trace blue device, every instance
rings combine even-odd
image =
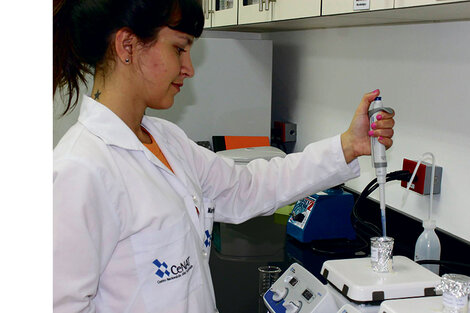
[[[351,222],[351,212],[354,205],[354,198],[352,194],[340,188],[336,188],[323,191],[300,200],[296,203],[288,220],[286,233],[301,242],[306,243],[316,240],[346,238],[344,239],[354,240],[356,235]]]

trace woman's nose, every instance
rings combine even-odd
[[[181,70],[181,74],[186,77],[190,78],[194,76],[195,73],[190,54],[188,53],[183,59]]]

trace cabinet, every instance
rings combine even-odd
[[[322,10],[322,15],[330,15],[348,13],[365,11],[367,10],[354,10],[354,2],[356,1],[350,0],[327,0],[323,1]],[[368,2],[369,6],[368,11],[387,9],[394,9],[394,0],[372,0]]]
[[[236,25],[237,23],[237,0],[202,0],[202,4],[205,18],[204,28],[216,27]]]
[[[400,8],[417,6],[426,5],[442,4],[446,3],[463,2],[467,0],[395,0],[395,8]]]
[[[239,12],[238,24],[249,24],[254,23],[278,21],[297,18],[320,16],[320,12],[321,0],[239,0],[238,4]]]
[[[204,10],[206,18],[205,26],[227,31],[250,31],[254,32],[275,31],[367,25],[379,25],[405,23],[463,20],[470,20],[470,0],[202,0]]]

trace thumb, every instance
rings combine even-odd
[[[377,89],[373,91],[365,94],[362,99],[361,102],[358,107],[356,113],[359,114],[367,114],[371,102],[380,94],[380,90],[378,89]]]

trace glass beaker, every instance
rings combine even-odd
[[[445,274],[441,277],[441,281],[436,287],[436,291],[443,291],[443,313],[466,313],[468,310],[468,297],[470,293],[470,277],[464,275],[458,274]]]
[[[275,266],[262,266],[258,268],[259,276],[259,296],[263,296],[264,294],[280,276],[281,270],[279,267]]]

